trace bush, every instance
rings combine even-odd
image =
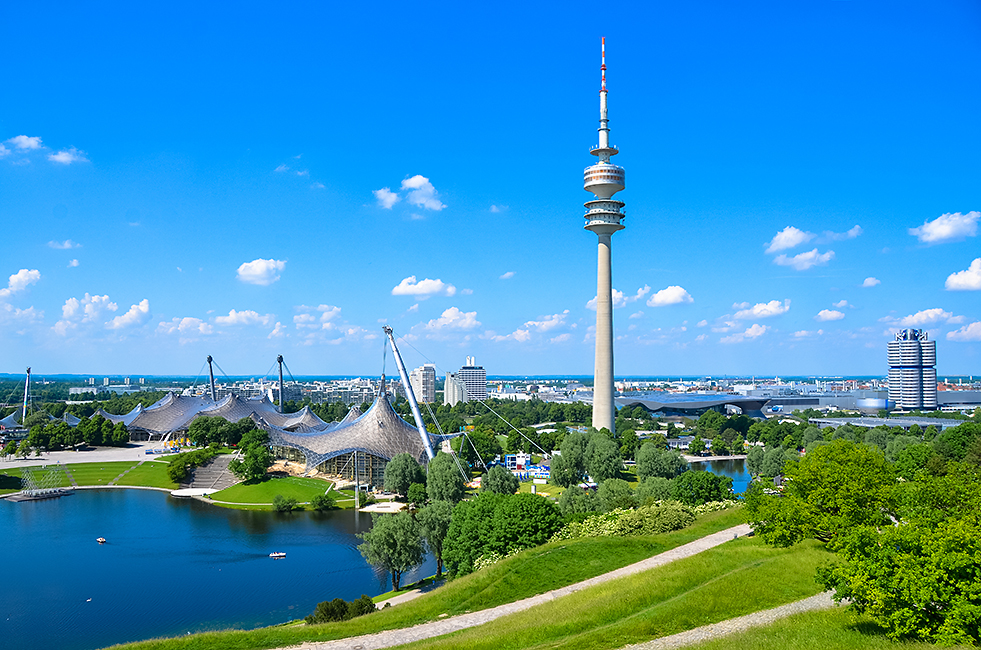
[[[333,495],[325,493],[314,497],[311,501],[312,508],[317,511],[326,511],[334,508],[336,504],[336,501]]]
[[[188,477],[192,468],[204,465],[217,455],[217,451],[209,447],[186,452],[178,455],[175,459],[171,461],[167,470],[168,476],[174,483],[181,483]]]
[[[296,499],[291,497],[285,497],[282,495],[276,494],[273,500],[273,508],[278,512],[290,512],[298,507],[298,503]]]
[[[359,616],[375,612],[376,608],[372,599],[368,595],[363,595],[358,599],[348,602],[340,598],[336,598],[330,601],[325,601],[318,604],[313,614],[305,617],[304,621],[308,624],[314,624],[347,620]]]
[[[425,483],[413,483],[408,487],[407,499],[409,503],[416,504],[424,504],[427,499],[427,491]]]
[[[685,528],[695,520],[695,511],[686,505],[673,501],[665,501],[631,510],[621,509],[590,517],[581,522],[569,523],[548,541],[570,540],[585,537],[643,535],[652,535]]]
[[[636,498],[640,505],[646,505],[658,501],[667,500],[671,498],[672,479],[668,479],[663,477],[649,477],[641,482],[636,489]]]
[[[567,517],[574,515],[597,512],[601,509],[601,505],[597,496],[592,490],[586,490],[573,486],[564,490],[558,501],[558,506],[562,515]]]

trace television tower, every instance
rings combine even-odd
[[[584,189],[595,195],[595,199],[586,202],[585,229],[592,231],[598,236],[598,264],[596,309],[595,360],[593,394],[592,426],[597,429],[606,428],[611,432],[615,431],[614,389],[613,380],[613,314],[611,272],[611,235],[625,227],[621,224],[624,202],[612,199],[613,195],[625,188],[625,169],[610,162],[610,158],[618,153],[617,147],[610,145],[608,124],[605,52],[605,36],[601,48],[601,71],[599,143],[590,153],[599,158],[597,163],[586,168],[584,172]]]

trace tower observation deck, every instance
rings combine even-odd
[[[624,228],[622,224],[624,203],[611,197],[625,188],[625,169],[610,162],[610,158],[620,152],[618,148],[609,143],[605,53],[605,37],[601,46],[601,74],[599,143],[590,151],[599,161],[584,169],[584,189],[594,195],[594,199],[586,202],[585,228],[598,236],[597,313],[592,425],[597,429],[605,428],[613,433],[615,418],[613,375],[612,283],[611,278],[611,235]]]

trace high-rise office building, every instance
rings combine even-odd
[[[466,395],[466,389],[463,383],[459,378],[457,374],[448,372],[446,375],[444,386],[444,403],[450,406],[454,406],[458,403],[468,401]]]
[[[905,329],[896,333],[894,340],[888,343],[889,385],[888,399],[896,402],[896,407],[905,410],[936,410],[937,404],[936,342],[928,340],[928,334],[925,330]]]
[[[466,364],[458,371],[457,375],[458,379],[462,382],[466,390],[466,397],[465,401],[487,400],[486,372],[483,367],[476,365],[474,357],[467,357]]]
[[[425,364],[409,372],[409,378],[410,384],[417,401],[422,402],[431,403],[435,401],[435,381],[436,373],[434,364]]]
[[[624,216],[621,212],[624,202],[612,199],[613,195],[625,188],[625,169],[610,162],[610,158],[618,153],[618,148],[609,144],[605,54],[605,37],[602,41],[601,58],[600,121],[598,144],[590,153],[598,158],[598,162],[584,170],[584,189],[594,194],[595,198],[585,203],[587,210],[585,228],[598,236],[598,262],[596,309],[595,354],[592,417],[592,425],[597,429],[615,430],[615,421],[613,367],[613,314],[611,268],[611,236],[625,227],[620,223]]]

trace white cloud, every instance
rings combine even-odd
[[[272,314],[261,315],[253,310],[248,310],[238,311],[232,308],[227,316],[219,316],[214,319],[216,324],[228,326],[259,325],[269,325],[275,320]]]
[[[423,299],[439,295],[452,296],[456,294],[456,289],[454,285],[446,283],[439,279],[434,280],[427,278],[418,282],[416,276],[412,275],[405,278],[395,287],[391,291],[391,295],[399,295],[418,296]]]
[[[882,319],[888,322],[893,322],[898,325],[904,327],[920,327],[924,325],[933,324],[953,318],[953,314],[940,308],[933,308],[920,311],[914,314],[909,315],[897,321],[890,319]]]
[[[539,321],[529,321],[524,324],[525,329],[533,329],[539,332],[545,332],[565,324],[565,319],[570,310],[566,310],[560,314],[556,314],[540,317]]]
[[[480,326],[481,323],[476,319],[476,311],[470,312],[462,312],[456,307],[450,307],[443,312],[441,316],[437,319],[430,320],[424,327],[429,330],[471,330]]]
[[[471,295],[473,294],[473,290],[468,288],[465,288],[460,291],[461,295]]]
[[[79,260],[77,259],[73,259],[71,260],[70,260],[67,266],[70,268],[79,266]]]
[[[504,206],[492,205],[491,206],[489,210],[492,213],[499,213],[508,210],[508,206]]]
[[[720,339],[720,343],[726,344],[739,343],[747,340],[751,340],[759,337],[766,333],[770,328],[766,326],[757,324],[753,324],[743,332],[724,337]]]
[[[704,319],[695,324],[697,325],[695,326],[700,328],[708,325],[708,321]]]
[[[861,286],[864,288],[870,288],[875,286],[881,284],[881,281],[874,277],[869,276],[863,282]]]
[[[772,253],[788,249],[793,248],[814,238],[815,234],[800,230],[792,226],[787,226],[785,229],[777,233],[768,244],[765,253]]]
[[[11,153],[12,152],[3,145],[4,144],[0,144],[0,158],[2,158]]]
[[[71,148],[61,150],[48,156],[48,160],[54,162],[66,165],[76,162],[88,162],[84,152],[79,150],[74,147],[69,147]]]
[[[316,328],[320,326],[316,324],[317,319],[314,315],[307,313],[298,314],[293,317],[293,321],[297,328]]]
[[[276,172],[281,173],[289,170],[290,169],[287,165],[283,164],[281,164],[275,168],[274,172]]]
[[[397,193],[391,191],[389,187],[384,187],[378,190],[374,190],[373,193],[378,202],[379,206],[385,209],[390,209],[398,202],[402,199]]]
[[[966,237],[976,236],[981,212],[973,211],[966,214],[956,213],[946,213],[932,221],[925,221],[922,226],[908,229],[908,233],[917,237],[920,242],[931,244],[960,240]]]
[[[557,343],[563,343],[571,340],[572,336],[570,333],[562,333],[550,339],[550,343],[556,344]]]
[[[286,328],[282,324],[281,322],[276,322],[274,328],[267,337],[269,339],[280,338],[286,335],[285,332]]]
[[[947,279],[945,283],[945,288],[950,291],[977,290],[981,290],[981,258],[977,258],[973,260],[968,269],[951,274]]]
[[[16,293],[23,291],[29,286],[36,283],[40,280],[41,276],[39,270],[21,269],[16,273],[9,276],[7,288],[0,289],[0,299],[6,298]]]
[[[418,175],[416,175],[402,181],[401,190],[410,190],[406,198],[407,202],[413,205],[429,210],[440,211],[447,206],[436,198],[438,193],[428,178]]]
[[[751,307],[740,310],[734,316],[734,318],[741,320],[771,317],[781,315],[789,311],[790,307],[790,299],[785,299],[782,303],[776,299],[766,303],[758,303]]]
[[[947,333],[946,338],[951,341],[962,342],[968,342],[981,341],[981,321],[976,321],[957,330]]]
[[[322,183],[318,182],[314,182],[314,183],[310,185],[311,189],[325,189],[326,186]]]
[[[682,286],[672,285],[653,294],[646,304],[651,307],[659,307],[684,303],[693,303],[693,298]]]
[[[195,335],[199,334],[204,335],[212,334],[213,330],[212,325],[201,319],[191,317],[174,318],[169,322],[161,322],[157,328],[158,332],[164,334],[171,334],[178,333],[185,336]]]
[[[310,176],[309,175],[309,171],[307,170],[301,170],[295,172],[297,176],[306,177]]]
[[[801,330],[793,333],[794,338],[800,339],[803,338],[808,338],[814,336],[818,336],[823,335],[824,331],[821,329],[814,331]]]
[[[514,277],[516,272],[512,271],[507,271],[498,278],[503,280],[506,279],[510,279]]]
[[[636,319],[640,318],[644,315],[644,311],[639,311],[634,313],[629,316],[630,319]]]
[[[619,308],[636,301],[642,298],[650,292],[651,288],[647,285],[637,290],[636,294],[632,296],[627,296],[622,292],[613,287],[611,296],[613,308]],[[587,302],[586,308],[595,311],[596,309],[597,298],[595,297]]]
[[[21,150],[34,150],[42,148],[42,142],[40,137],[31,137],[24,135],[19,135],[4,141],[10,144],[15,148]]]
[[[828,321],[841,320],[846,316],[842,312],[835,310],[830,310],[824,309],[819,312],[814,318],[815,320],[824,322]]]
[[[106,324],[107,328],[115,330],[142,325],[148,321],[150,317],[150,308],[148,299],[143,299],[140,303],[132,305],[130,309],[125,313],[114,318]]]
[[[76,243],[70,239],[68,239],[63,242],[55,241],[49,241],[48,246],[54,249],[66,250],[69,249],[80,248],[81,244]]]
[[[858,225],[857,225],[847,231],[842,233],[838,233],[830,231],[825,231],[823,234],[823,241],[839,241],[853,239],[864,233],[863,229]]]
[[[409,307],[406,311],[406,313],[417,313],[419,309],[419,303],[416,303]]]
[[[237,274],[237,279],[243,282],[262,286],[266,286],[272,284],[280,279],[280,272],[285,268],[286,260],[264,259],[260,258],[249,262],[243,263],[238,267]]]
[[[849,305],[847,300],[844,299],[832,304],[833,307],[840,308],[848,307]]]
[[[788,258],[786,255],[782,254],[774,258],[774,263],[783,266],[790,266],[796,270],[801,271],[806,270],[817,265],[824,265],[835,257],[835,252],[830,250],[823,254],[819,254],[817,247],[811,251]]]

